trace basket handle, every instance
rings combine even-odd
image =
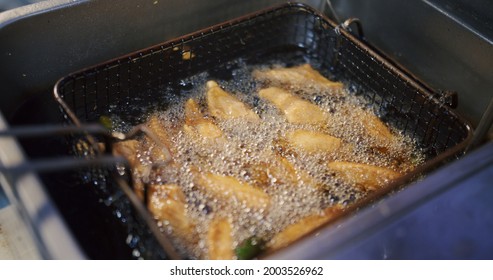
[[[466,149],[466,153],[478,147],[485,139],[488,133],[493,126],[493,98],[492,98],[477,127],[473,134],[472,138],[468,145]]]
[[[336,34],[340,35],[340,30],[341,28],[349,32],[354,34],[350,26],[352,25],[356,25],[357,34],[355,34],[360,40],[365,41],[365,38],[362,24],[360,19],[358,18],[348,18],[343,22],[335,27],[334,32],[335,30]]]

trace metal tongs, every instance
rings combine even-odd
[[[8,174],[11,179],[15,182],[19,180],[27,174],[33,173],[42,173],[54,171],[73,170],[79,168],[96,167],[103,168],[105,167],[110,168],[121,167],[128,168],[128,162],[124,157],[111,155],[111,142],[116,141],[129,139],[142,132],[163,148],[163,152],[170,161],[172,159],[168,147],[161,142],[157,136],[144,125],[137,126],[126,134],[119,132],[111,132],[107,128],[100,124],[81,124],[67,105],[60,98],[60,106],[67,106],[69,114],[73,115],[75,125],[71,126],[50,125],[15,127],[5,130],[0,130],[0,138],[4,137],[25,138],[52,136],[61,136],[74,134],[84,136],[88,144],[87,148],[90,154],[89,158],[83,159],[66,156],[48,159],[43,159],[26,161],[9,166],[0,165],[0,173]],[[112,177],[138,213],[146,223],[158,242],[165,251],[167,255],[170,259],[180,259],[179,254],[175,250],[165,233],[162,233],[155,223],[154,218],[150,215],[145,206],[136,195],[128,181],[129,179],[120,174]],[[101,148],[99,144],[92,135],[102,135],[105,140],[105,148]],[[43,257],[51,258],[47,250],[39,239],[38,241]],[[27,216],[27,210],[21,206],[19,210]],[[28,221],[34,229],[34,223],[31,219]],[[18,200],[18,194],[14,188],[14,195]]]

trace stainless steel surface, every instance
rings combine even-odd
[[[493,96],[491,89],[493,85],[493,72],[490,67],[493,63],[493,46],[492,25],[493,13],[490,2],[486,0],[467,1],[463,0],[404,1],[382,0],[367,1],[349,0],[332,0],[333,6],[340,18],[358,17],[363,23],[367,40],[382,51],[407,68],[434,88],[457,91],[459,95],[459,110],[474,123],[478,123],[489,101]]]
[[[13,205],[5,207],[0,207],[0,260],[13,259],[26,259],[30,260],[35,259],[40,259],[41,257],[23,220],[19,216],[17,211]]]
[[[193,0],[181,1],[144,1],[122,0],[116,5],[110,0],[89,1],[85,0],[50,0],[6,12],[0,14],[0,129],[7,127],[7,122],[26,99],[49,93],[57,79],[71,72],[168,39],[283,1],[228,1],[224,0],[206,1]],[[491,7],[486,0],[462,1],[439,0],[433,1],[407,1],[375,0],[370,2],[353,0],[332,0],[335,9],[342,18],[357,17],[361,19],[369,41],[433,87],[459,91],[459,110],[477,124],[491,98],[493,54],[492,48]],[[20,203],[28,208],[29,219],[35,218],[41,236],[50,239],[47,245],[57,258],[71,258],[84,257],[76,247],[68,246],[56,239],[67,240],[73,238],[64,226],[59,214],[54,211],[47,195],[35,174],[29,174],[12,187],[10,179],[0,175],[0,185],[9,190],[16,186],[23,197]],[[0,139],[0,164],[16,164],[25,159],[16,139]],[[415,188],[394,195],[395,200],[405,199],[411,190],[417,189],[408,202],[414,205],[426,197],[428,188],[440,188],[441,182],[427,178]],[[294,258],[315,256],[328,257],[323,250],[332,244],[318,248],[317,244],[324,245],[328,240],[312,239],[311,244],[306,240],[299,244],[315,251],[313,255],[308,251],[300,251],[290,256]],[[470,161],[458,161],[453,166],[445,168],[441,175],[460,173],[466,176],[472,173],[462,172],[472,165]],[[371,227],[362,219],[341,224],[348,233]],[[321,10],[326,1],[304,1]],[[376,207],[386,215],[380,214],[380,218],[390,215],[385,207]],[[381,223],[374,219],[375,224],[371,228],[376,231]],[[339,238],[323,233],[323,237]],[[397,219],[400,211],[391,216]]]
[[[213,1],[185,0],[181,1],[144,1],[122,0],[116,6],[113,1],[70,1],[56,0],[43,2],[13,10],[0,14],[0,58],[2,62],[0,69],[0,77],[1,91],[9,93],[0,95],[0,110],[8,117],[16,108],[10,104],[19,104],[29,95],[51,87],[61,77],[73,71],[159,43],[272,5],[285,2],[280,0],[258,1],[260,0],[242,1],[219,0]],[[319,1],[301,1],[310,3],[316,7],[321,5]]]
[[[75,259],[84,258],[84,255],[71,235],[64,222],[60,217],[60,214],[45,191],[42,187],[38,175],[29,171],[18,176],[10,176],[5,173],[0,172],[0,184],[4,189],[10,201],[19,211],[38,248],[40,255],[44,258]],[[0,137],[0,162],[3,168],[8,168],[26,162],[24,155],[17,142],[11,138]],[[0,113],[0,129],[7,127],[6,123]]]
[[[179,84],[181,80],[205,71],[210,73],[218,69],[228,69],[223,63],[240,58],[251,61],[253,57],[262,57],[262,61],[252,63],[270,63],[269,54],[278,54],[273,58],[275,62],[281,50],[285,59],[302,50],[304,54],[302,61],[308,61],[337,80],[343,80],[358,87],[358,94],[365,96],[375,111],[385,112],[386,121],[398,127],[402,133],[415,140],[419,145],[428,150],[427,162],[394,182],[393,186],[382,188],[371,198],[376,199],[383,194],[403,185],[443,163],[447,159],[462,152],[470,136],[468,124],[439,101],[434,99],[434,92],[427,90],[345,31],[354,20],[346,20],[339,28],[304,6],[294,5],[280,7],[203,31],[160,45],[66,76],[58,82],[54,90],[56,99],[63,108],[67,120],[76,125],[99,120],[101,116],[109,114],[117,116],[128,124],[137,125],[130,120],[139,116],[161,104],[163,96],[188,94]],[[194,59],[184,63],[180,49],[194,54]],[[138,112],[131,110],[136,106],[142,109]],[[163,88],[172,88],[164,95]],[[296,52],[287,50],[296,46]],[[290,63],[301,63],[295,59]],[[231,71],[223,70],[226,75]]]
[[[0,12],[7,10],[8,10],[22,6],[28,5],[34,3],[42,1],[45,1],[43,0],[0,0]]]

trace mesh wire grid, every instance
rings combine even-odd
[[[304,59],[314,65],[325,75],[337,80],[350,81],[357,89],[357,94],[365,95],[373,104],[382,120],[396,127],[415,140],[427,151],[429,159],[426,165],[428,169],[453,156],[459,155],[470,138],[471,132],[468,124],[451,110],[439,102],[429,90],[374,52],[366,45],[344,30],[339,33],[334,32],[335,25],[309,7],[299,4],[287,4],[219,25],[89,68],[63,78],[56,84],[55,91],[68,106],[80,122],[95,122],[110,111],[122,115],[142,114],[134,108],[149,108],[161,99],[163,88],[175,88],[174,94],[181,94],[183,90],[179,85],[181,80],[204,71],[225,68],[228,62],[240,58],[248,58],[250,62],[262,61],[267,58],[289,57],[286,53],[302,51]],[[69,123],[75,121],[66,108],[61,110]]]
[[[435,94],[425,89],[417,82],[398,71],[389,64],[377,59],[370,49],[354,42],[347,37],[341,37],[337,57],[336,68],[340,76],[354,82],[364,90],[360,91],[369,99],[383,120],[395,126],[414,139],[425,149],[430,158],[437,157],[449,149],[458,148],[463,149],[470,136],[470,129],[468,124],[441,102],[434,98]]]

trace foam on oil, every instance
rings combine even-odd
[[[368,101],[349,92],[348,88],[332,90],[326,89],[315,94],[302,87],[290,86],[289,91],[319,106],[331,117],[325,126],[316,128],[308,125],[297,125],[288,123],[283,115],[274,106],[258,98],[258,92],[264,85],[253,79],[251,74],[253,70],[272,66],[249,66],[240,61],[238,68],[232,71],[232,80],[216,80],[222,88],[249,106],[262,119],[258,124],[240,119],[226,120],[214,120],[223,132],[225,141],[215,141],[191,136],[183,131],[184,117],[184,101],[193,97],[200,105],[206,117],[213,118],[208,115],[205,99],[205,84],[211,77],[205,72],[182,81],[189,92],[185,95],[171,93],[166,95],[171,106],[147,114],[158,114],[162,124],[172,137],[174,167],[166,166],[136,175],[146,183],[162,184],[173,183],[181,187],[187,199],[187,215],[197,225],[191,234],[198,237],[197,242],[189,242],[190,238],[174,235],[173,230],[165,221],[158,224],[174,238],[174,243],[180,251],[190,258],[204,258],[208,255],[205,239],[210,221],[217,216],[228,218],[232,225],[235,245],[254,235],[267,241],[287,226],[310,214],[317,213],[330,206],[338,204],[343,206],[353,203],[365,196],[366,192],[341,180],[327,169],[326,163],[337,160],[364,163],[390,168],[401,173],[408,172],[425,160],[413,141],[395,129],[391,130],[396,137],[389,143],[379,143],[386,148],[385,154],[375,149],[375,140],[368,137],[361,125],[364,110],[373,113]],[[197,171],[233,176],[241,181],[262,189],[271,197],[270,208],[263,210],[251,209],[241,203],[232,201],[221,201],[195,187],[194,175]],[[284,142],[287,132],[296,129],[317,130],[339,138],[344,142],[342,148],[332,153],[308,154],[292,149]],[[261,176],[270,165],[279,165],[275,158],[285,157],[295,168],[298,181],[294,181],[269,174]],[[143,165],[152,165],[149,151],[139,151],[138,157]],[[128,130],[129,126],[114,117],[115,130]]]

